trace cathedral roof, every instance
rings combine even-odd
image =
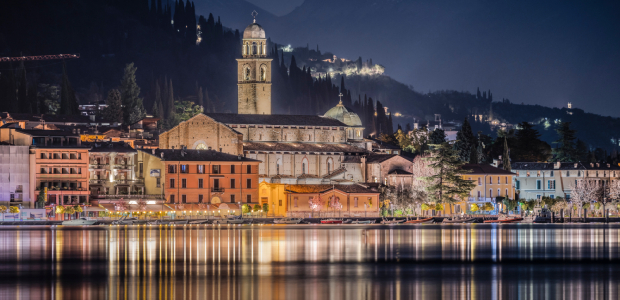
[[[147,151],[139,150],[145,153],[161,158],[162,161],[230,161],[257,162],[258,160],[242,157],[212,150],[179,149],[156,149],[153,151]]]
[[[245,151],[256,151],[279,152],[319,152],[326,153],[324,152],[333,153],[365,153],[365,150],[348,144],[328,144],[306,143],[301,143],[287,142],[283,143],[265,142],[244,142],[243,145]]]
[[[326,126],[343,127],[347,125],[337,120],[314,115],[273,115],[251,114],[241,114],[219,113],[206,113],[205,115],[221,123],[228,124],[262,125],[291,126]]]
[[[348,111],[346,107],[342,103],[340,100],[339,104],[327,111],[324,116],[338,120],[350,126],[362,126],[361,120],[357,114]]]
[[[265,39],[265,32],[264,30],[260,25],[256,23],[251,23],[253,24],[248,25],[244,31],[243,35],[243,39]]]

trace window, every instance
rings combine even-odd
[[[251,203],[252,202],[252,198],[251,195],[247,195],[246,198],[247,196],[247,203]]]
[[[235,184],[235,179],[231,179],[230,182],[230,188],[234,189],[235,187],[236,189]]]
[[[205,165],[198,165],[197,168],[197,172],[200,174],[204,174],[205,172]]]
[[[552,199],[555,199],[555,195],[551,194],[549,197]]]
[[[43,153],[42,151],[40,158],[43,159],[47,159],[47,157],[46,153]]]
[[[497,196],[500,197],[501,196],[501,192],[499,188],[497,190]]]
[[[502,183],[500,182],[500,178],[498,175],[497,180],[497,184],[498,184]]]
[[[521,181],[517,180],[516,179],[515,184],[516,189],[520,189],[520,182]]]
[[[505,184],[508,184],[508,176],[506,176],[505,179]]]
[[[489,184],[492,184],[492,177],[489,177]]]
[[[217,178],[215,178],[213,182],[213,190],[215,191],[219,191],[219,179]]]
[[[203,195],[201,194],[199,195],[198,196],[198,201],[199,203],[203,203]]]
[[[306,172],[306,163],[304,163],[306,162],[302,163],[302,174],[305,174]]]
[[[282,206],[282,201],[280,198],[279,202],[279,206]]]
[[[536,189],[538,190],[542,189],[541,184],[541,180],[537,180],[536,183]]]
[[[550,171],[550,177],[554,177],[554,171],[552,171],[554,170]]]
[[[156,178],[156,187],[159,187],[157,188],[161,187],[161,183],[160,178]]]
[[[170,195],[170,203],[175,203],[175,195]]]
[[[548,186],[547,188],[551,190],[554,190],[555,188],[555,180],[548,180]]]
[[[492,198],[493,197],[493,193],[492,189],[489,189],[489,197]]]
[[[505,189],[505,197],[509,197],[508,193],[508,189]]]
[[[199,186],[197,187],[202,188],[203,188],[203,179],[201,178],[199,179],[198,180],[198,184]]]
[[[176,173],[176,165],[169,165],[168,168],[168,173],[172,174]]]
[[[580,177],[581,176],[581,172],[579,171],[578,170],[577,176]]]
[[[479,176],[478,180],[478,184],[479,186],[483,184],[481,184],[481,179]]]
[[[251,170],[251,165],[247,165],[247,174],[251,174],[252,173]]]
[[[175,188],[175,179],[171,178],[173,179],[170,179],[170,181],[169,188]]]
[[[541,195],[539,194],[536,195],[537,200],[540,200],[541,199]]]
[[[181,203],[187,203],[186,195],[181,195]]]
[[[358,198],[356,197],[354,197],[354,207],[358,207]]]
[[[246,187],[248,188],[252,188],[252,181],[251,179],[247,179],[247,183]]]
[[[569,171],[566,171],[566,177],[569,177],[570,176]]]
[[[481,193],[479,190],[477,193],[477,198],[480,198],[481,197]]]
[[[234,194],[230,196],[230,201],[231,203],[235,203],[235,195]]]
[[[231,172],[229,173],[234,174],[235,174],[235,165],[231,165]]]
[[[294,197],[293,201],[294,199],[294,207],[298,207],[298,197]]]
[[[186,188],[187,186],[187,180],[184,178],[180,180],[182,181],[181,184],[181,188]]]
[[[189,173],[189,169],[188,165],[181,165],[181,173]]]
[[[571,199],[570,194],[565,194],[565,198],[567,202],[568,201]]]
[[[213,165],[212,168],[212,173],[215,174],[220,174],[220,166],[218,165]]]
[[[142,177],[143,175],[143,163],[141,163],[143,162],[139,163],[139,176]]]

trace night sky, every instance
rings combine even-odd
[[[541,1],[439,0],[435,1],[353,0],[247,0],[271,13],[259,15],[258,22],[265,27],[268,36],[278,43],[288,43],[298,46],[319,44],[322,51],[331,51],[339,56],[351,59],[370,59],[386,67],[386,74],[421,91],[450,89],[462,91],[492,90],[495,102],[508,97],[513,103],[539,104],[554,107],[565,107],[567,102],[586,111],[620,117],[620,1],[569,1],[561,0]],[[251,20],[243,5],[244,0],[231,0],[226,2],[236,7],[220,14],[225,25],[243,29]],[[204,6],[196,4],[207,13],[215,0],[205,0]]]

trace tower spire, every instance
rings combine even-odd
[[[253,23],[256,23],[256,17],[258,14],[255,10],[250,14],[252,15],[254,20],[253,19]]]

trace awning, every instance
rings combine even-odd
[[[102,203],[104,204],[99,204],[109,211],[115,211],[114,206],[114,204],[108,203]]]
[[[239,208],[240,207],[236,204],[230,203],[221,203],[218,208],[218,210],[238,210]]]
[[[101,211],[105,211],[105,209],[98,206],[85,206],[84,208],[84,212],[88,212],[93,211],[93,212],[97,211],[95,212]]]

